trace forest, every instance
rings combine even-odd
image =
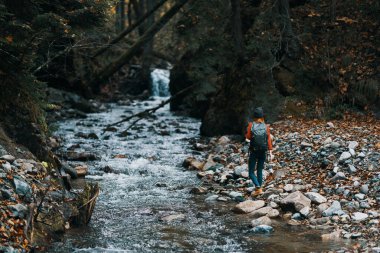
[[[380,2],[376,0],[68,0],[0,0],[0,252],[380,252]]]

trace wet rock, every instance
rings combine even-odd
[[[299,211],[306,206],[310,206],[311,202],[311,200],[304,196],[301,192],[297,191],[288,195],[288,196],[281,200],[279,204],[282,209],[284,210],[288,210]]]
[[[76,166],[75,169],[76,172],[78,177],[85,177],[83,176],[87,175],[88,171],[88,166],[86,165],[78,165],[80,166]]]
[[[186,216],[184,214],[180,213],[178,214],[173,214],[165,216],[160,218],[159,220],[165,222],[170,222],[176,220],[185,220]]]
[[[367,194],[369,192],[369,188],[367,184],[363,185],[360,187],[360,192],[364,194]]]
[[[190,192],[192,194],[206,194],[207,192],[207,190],[205,188],[201,187],[195,187],[191,189]]]
[[[230,197],[233,199],[239,198],[244,196],[243,195],[241,192],[231,191],[233,192],[229,192],[228,195]]]
[[[327,121],[326,126],[330,128],[334,128],[335,127],[333,123],[332,122],[328,122]]]
[[[112,126],[109,126],[105,128],[102,130],[105,132],[117,132],[118,129],[117,128]]]
[[[247,200],[245,201],[240,203],[235,206],[233,210],[234,212],[243,214],[246,213],[250,213],[264,206],[265,204],[266,203],[262,200],[252,201],[254,200]]]
[[[271,225],[272,223],[271,219],[266,216],[262,216],[262,217],[255,219],[251,221],[251,226],[254,227],[261,225]]]
[[[303,219],[302,215],[299,213],[295,213],[291,216],[291,220],[295,220],[298,221]]]
[[[107,165],[108,166],[103,167],[101,170],[106,173],[116,173],[116,172],[111,166]]]
[[[18,204],[14,205],[9,205],[8,207],[11,212],[12,212],[11,216],[16,218],[20,218],[22,219],[26,217],[27,215],[28,209],[25,205],[21,204]]]
[[[341,237],[341,230],[336,230],[338,231],[335,231],[331,233],[327,234],[323,234],[321,237],[323,241],[334,240],[339,240]]]
[[[87,152],[82,152],[68,151],[65,155],[68,160],[77,161],[92,161],[100,159],[95,155],[95,154]]]
[[[327,216],[337,215],[341,214],[342,211],[340,202],[338,201],[334,201],[329,208],[328,208],[322,212],[322,215],[326,217]]]
[[[343,180],[347,179],[344,173],[343,172],[339,172],[330,180],[335,181]]]
[[[99,139],[99,137],[94,133],[87,133],[79,132],[74,135],[77,137],[87,139]]]
[[[205,199],[205,202],[212,202],[216,201],[219,197],[218,195],[212,195],[208,197]]]
[[[321,204],[327,202],[327,199],[325,197],[318,193],[314,192],[306,192],[308,193],[304,193],[306,194],[304,195],[310,199],[312,203],[319,204]]]
[[[300,221],[293,219],[290,220],[286,223],[291,226],[298,226],[302,224]]]
[[[320,218],[314,219],[310,219],[310,221],[309,221],[311,225],[321,225],[326,224],[330,222],[330,218],[328,217],[322,217]]]
[[[168,184],[159,182],[154,185],[157,187],[167,187],[167,185]]]
[[[253,233],[262,233],[266,234],[271,233],[274,231],[273,227],[266,225],[260,225],[255,227],[250,231]]]
[[[339,158],[339,162],[343,162],[350,158],[351,158],[351,153],[347,152],[343,152]]]
[[[271,207],[267,206],[268,207],[263,207],[254,211],[248,214],[251,216],[254,217],[260,217],[268,215],[269,212],[273,210]]]
[[[226,197],[219,197],[218,196],[217,201],[226,202],[230,199]]]
[[[356,212],[351,215],[351,219],[354,221],[362,221],[367,219],[368,217],[368,215],[364,213],[358,212]]]

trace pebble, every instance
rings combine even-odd
[[[295,187],[291,184],[287,184],[284,186],[284,190],[287,192],[291,192],[294,188]]]
[[[18,218],[24,219],[27,215],[28,208],[25,205],[21,204],[15,204],[17,205],[12,205],[8,206],[9,210],[12,212],[12,216]]]
[[[362,221],[367,219],[368,217],[368,215],[364,213],[358,212],[356,212],[352,214],[351,217],[353,221]]]
[[[357,172],[357,170],[354,165],[349,164],[348,167],[348,172],[351,174],[355,174],[353,173]]]
[[[303,219],[301,214],[297,212],[298,213],[294,213],[291,217],[292,220],[298,220],[296,221],[301,220]]]
[[[345,180],[346,178],[345,174],[343,172],[339,172],[330,180],[334,181]]]
[[[307,206],[305,207],[299,211],[302,216],[307,217],[309,216],[310,212],[310,208],[311,207]]]
[[[369,188],[367,184],[363,185],[360,187],[360,192],[364,194],[367,194],[369,192]]]
[[[329,208],[328,208],[322,212],[322,215],[326,217],[327,216],[331,216],[337,214],[339,214],[341,210],[342,211],[340,202],[338,201],[334,201]]]
[[[356,141],[349,141],[348,144],[348,148],[351,149],[356,149],[357,146],[358,148],[359,143]]]
[[[15,159],[15,157],[11,155],[4,155],[0,157],[1,160],[5,160],[10,163],[14,163],[13,162]]]
[[[343,162],[350,158],[351,158],[352,154],[351,156],[351,153],[347,152],[343,152],[339,158],[339,162]]]
[[[361,200],[365,199],[365,194],[361,193],[357,193],[359,194],[355,194],[355,198],[359,200]]]
[[[327,202],[327,199],[325,197],[318,193],[314,192],[308,192],[304,194],[306,195],[305,196],[309,198],[312,202],[313,203],[317,204],[321,204]]]
[[[11,163],[5,162],[7,163],[2,164],[2,169],[7,173],[9,173],[12,169],[12,168],[10,164]]]

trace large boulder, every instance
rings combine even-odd
[[[286,211],[295,211],[299,212],[301,210],[305,207],[310,206],[311,202],[311,200],[305,196],[299,191],[297,191],[290,194],[280,201],[280,203],[279,203],[281,208]]]
[[[245,201],[240,203],[235,206],[233,210],[234,212],[243,214],[246,213],[250,213],[264,206],[265,204],[266,203],[262,200],[252,201],[254,200],[247,200]]]
[[[252,212],[253,213],[248,214],[253,217],[260,217],[268,215],[273,209],[272,207],[268,206],[266,206]]]

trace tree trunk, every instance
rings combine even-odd
[[[116,37],[103,47],[96,51],[93,57],[94,58],[100,55],[106,51],[113,45],[120,41],[121,40],[126,36],[132,32],[135,28],[139,26],[158,9],[168,0],[161,0],[160,2],[151,9],[133,24],[116,36]],[[132,12],[130,8],[132,2],[131,0],[128,4],[129,8],[128,9],[129,16],[128,14],[128,20],[131,20],[131,16]]]
[[[299,48],[298,42],[296,38],[292,29],[291,20],[290,22],[289,5],[289,1],[287,0],[278,0],[277,3],[277,11],[281,18],[283,26],[281,45],[281,51],[285,53],[288,57],[292,58],[296,58],[299,54],[300,49]]]
[[[100,88],[100,84],[105,81],[111,76],[115,73],[131,59],[135,54],[139,52],[139,49],[152,39],[156,33],[160,31],[164,26],[189,0],[179,0],[175,5],[156,22],[134,43],[130,49],[129,49],[121,56],[114,62],[103,68],[101,71],[94,75],[94,77],[89,83],[95,93],[99,92]]]
[[[145,84],[147,84],[143,86],[151,87],[150,69],[152,61],[153,42],[154,38],[152,38],[144,47],[144,49],[142,57],[142,65],[141,78],[141,82]],[[151,15],[148,19],[145,27],[149,27],[153,25],[155,20],[153,15]],[[153,4],[151,0],[145,0],[146,2],[145,4],[147,12],[148,12],[153,8],[152,4]]]
[[[125,0],[119,0],[119,31],[123,31],[125,28]]]
[[[244,49],[243,40],[241,19],[241,17],[240,0],[231,0],[231,8],[232,14],[231,16],[232,34],[234,42],[235,49],[238,56],[238,58],[242,58]]]

